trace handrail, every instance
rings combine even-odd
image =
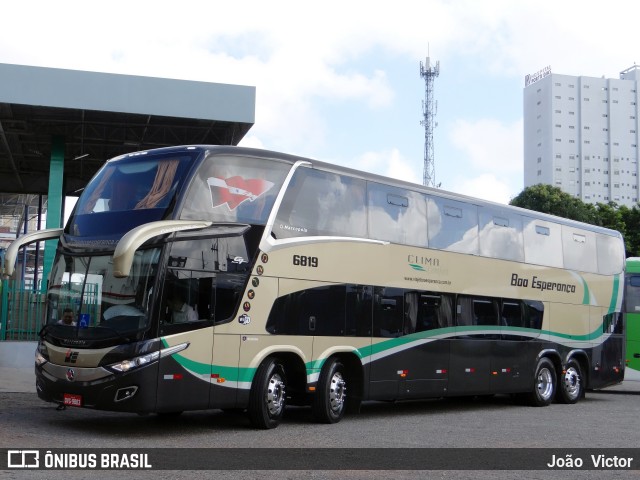
[[[4,275],[9,277],[13,275],[15,271],[15,264],[20,248],[26,245],[40,241],[58,238],[63,232],[63,228],[53,228],[33,232],[23,235],[12,242],[7,249],[5,254],[4,269]]]
[[[113,256],[113,275],[117,278],[123,278],[128,276],[130,272],[136,250],[145,242],[150,239],[158,236],[179,231],[202,229],[211,226],[213,222],[207,221],[173,220],[166,220],[147,223],[139,226],[126,233],[120,240],[116,246]]]

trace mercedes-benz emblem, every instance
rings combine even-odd
[[[66,377],[69,382],[74,381],[75,377],[75,372],[73,368],[68,368],[66,372]]]

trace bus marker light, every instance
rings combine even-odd
[[[405,378],[407,376],[408,372],[408,370],[400,370],[396,373],[401,376],[399,377]]]
[[[447,372],[447,370],[445,369],[438,369],[437,371],[436,369],[436,374],[446,374]]]
[[[465,373],[475,373],[475,368],[465,368]]]
[[[182,374],[167,374],[169,375],[164,375],[164,380],[180,380],[183,378]]]
[[[223,383],[227,380],[224,378],[218,378],[216,379],[217,383]]]
[[[308,386],[308,391],[310,392],[314,392],[316,391],[316,387],[314,386],[310,386],[309,388]]]

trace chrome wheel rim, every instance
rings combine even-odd
[[[276,373],[270,377],[266,393],[267,408],[270,416],[279,416],[284,407],[285,399],[285,384],[281,376]]]
[[[331,379],[329,389],[329,405],[331,410],[335,413],[339,413],[343,409],[346,398],[346,383],[341,373],[339,372],[335,372]]]
[[[574,367],[568,367],[563,376],[563,386],[565,391],[568,396],[572,399],[576,398],[579,394],[581,387],[581,381],[580,376],[578,370]]]
[[[553,393],[553,377],[551,371],[547,368],[541,368],[538,373],[537,380],[537,390],[539,395],[541,399],[546,401],[550,399]]]

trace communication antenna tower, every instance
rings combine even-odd
[[[435,66],[431,66],[430,57],[427,57],[425,64],[420,61],[420,74],[425,80],[425,98],[422,103],[423,111],[423,119],[420,123],[425,127],[424,169],[423,178],[423,185],[427,186],[436,187],[435,180],[434,148],[433,145],[433,131],[437,123],[433,122],[437,112],[437,103],[434,104],[433,96],[434,84],[434,80],[439,74],[439,61],[435,61]]]

